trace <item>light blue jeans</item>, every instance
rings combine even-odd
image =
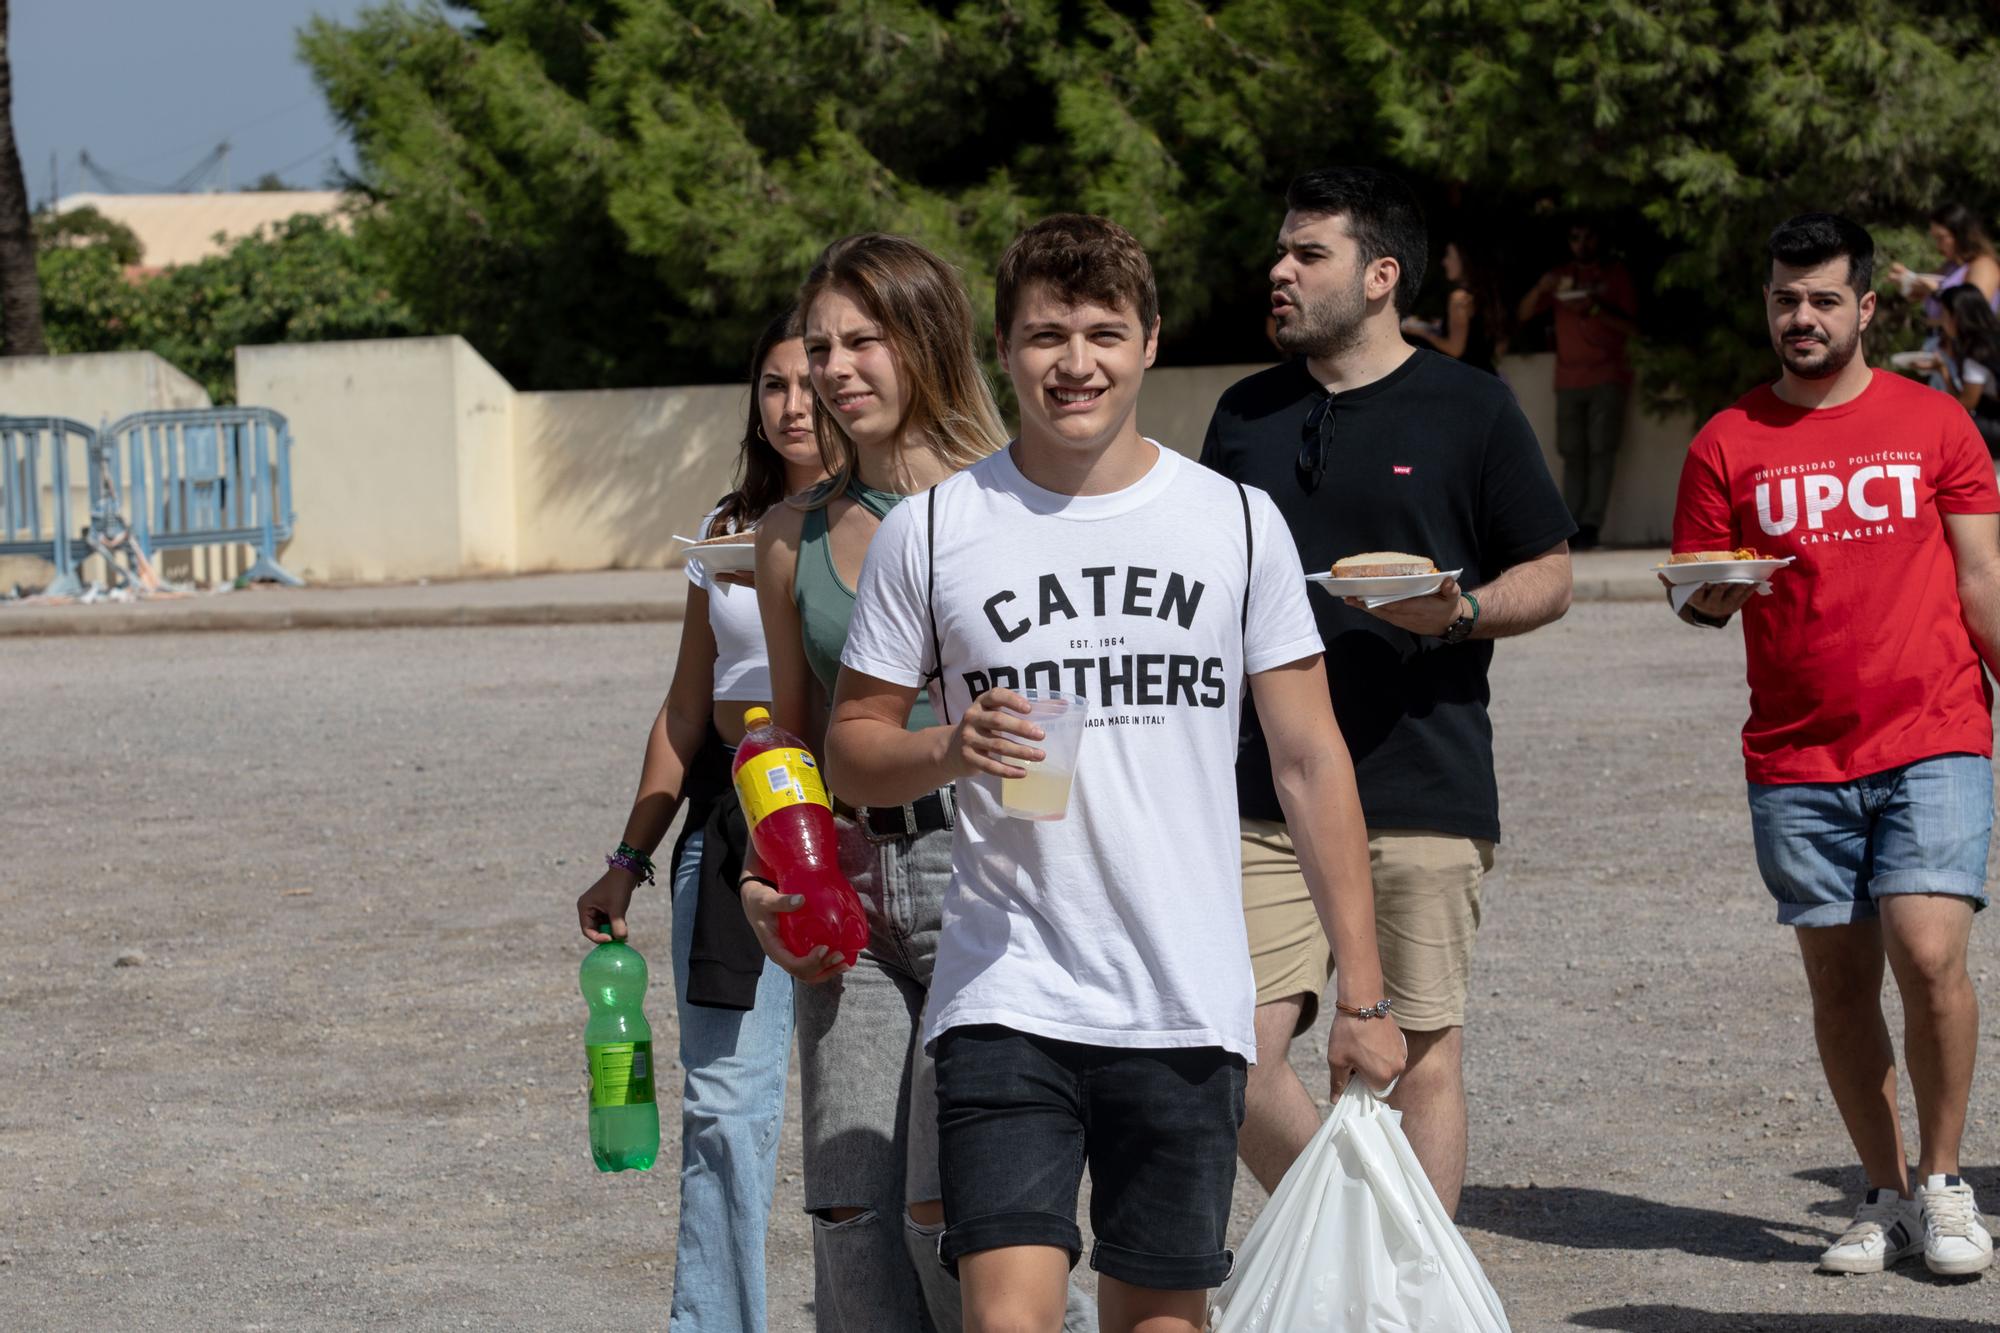
[[[1993,814],[1993,763],[1982,755],[1953,754],[1929,758],[1843,783],[1748,784],[1754,846],[1765,884],[1777,903],[1779,924],[1802,927],[1847,925],[1879,916],[1878,899],[1895,894],[1953,895],[1968,899],[1976,911],[1986,907],[1985,876]]]
[[[752,1011],[736,1012],[688,1004],[687,979],[696,908],[703,836],[691,836],[672,880],[673,969],[683,1071],[679,1224],[669,1333],[762,1333],[765,1327],[765,1241],[774,1185],[793,1023],[792,979],[767,959]]]

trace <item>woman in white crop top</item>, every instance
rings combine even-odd
[[[576,900],[582,932],[593,942],[626,937],[626,911],[650,859],[685,804],[689,818],[672,860],[672,946],[683,1071],[679,1235],[670,1322],[671,1333],[762,1331],[764,1320],[764,1240],[772,1193],[792,1029],[792,978],[771,962],[757,978],[753,1007],[744,1012],[689,1003],[690,951],[708,815],[727,789],[728,758],[743,736],[743,715],[750,706],[769,706],[770,682],[757,596],[749,575],[715,574],[693,556],[687,561],[688,598],[673,681],[648,737],[639,788],[624,828],[624,843],[601,878]],[[769,507],[818,483],[825,475],[813,427],[812,387],[795,319],[789,314],[768,327],[752,355],[752,394],[739,462],[740,485],[704,519],[701,537],[751,532]]]

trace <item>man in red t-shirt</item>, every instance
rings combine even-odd
[[[1793,562],[1770,577],[1768,596],[1748,584],[1708,583],[1676,607],[1690,623],[1719,627],[1742,610],[1752,707],[1743,734],[1755,855],[1782,924],[1798,927],[1823,1070],[1869,1181],[1856,1221],[1821,1257],[1823,1269],[1873,1273],[1921,1251],[1931,1271],[1965,1275],[1989,1266],[1993,1248],[1958,1166],[1978,1035],[1978,1002],[1965,966],[1971,919],[1986,904],[1985,871],[1993,812],[1991,694],[1983,669],[2000,641],[2000,495],[1986,451],[1964,411],[1946,395],[1868,366],[1859,341],[1874,312],[1872,240],[1856,223],[1821,212],[1791,219],[1772,233],[1765,313],[1783,373],[1710,420],[1692,443],[1681,478],[1672,545],[1677,553],[1749,548]],[[1921,1132],[1915,1190],[1906,1170],[1893,1051],[1879,1001],[1885,961],[1894,974],[1906,1012],[1905,1048]]]
[[[1563,462],[1562,492],[1579,532],[1570,542],[1573,549],[1594,548],[1606,511],[1633,378],[1625,346],[1636,330],[1637,295],[1631,275],[1621,263],[1601,258],[1599,237],[1593,226],[1578,221],[1568,231],[1572,260],[1547,272],[1522,300],[1518,313],[1523,322],[1553,309],[1556,347],[1557,451]]]

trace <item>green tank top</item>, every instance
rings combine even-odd
[[[833,562],[826,506],[805,513],[794,582],[794,598],[801,618],[803,651],[814,675],[832,698],[855,601],[855,592],[841,578]],[[897,493],[872,489],[854,479],[845,494],[880,519],[907,497]],[[938,724],[926,692],[920,690],[906,727],[914,732]]]

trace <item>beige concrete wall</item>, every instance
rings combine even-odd
[[[281,563],[309,581],[381,581],[505,571],[506,564],[468,564],[462,535],[460,450],[490,447],[490,422],[460,404],[499,396],[461,355],[462,339],[446,337],[237,348],[236,367],[239,402],[273,408],[288,417],[293,437],[293,496],[297,517],[294,539],[281,549]],[[470,488],[476,502],[488,490],[512,491],[508,481]],[[490,466],[510,473],[511,451],[504,451]],[[483,539],[472,546],[482,560],[490,553]],[[482,534],[491,530],[482,518],[470,526]],[[473,382],[461,396],[460,371]]]
[[[1139,426],[1146,435],[1191,458],[1198,457],[1217,400],[1228,386],[1268,366],[1248,364],[1244,365],[1158,368],[1147,372],[1142,390],[1139,412]]]
[[[387,581],[513,572],[669,567],[681,563],[674,533],[693,534],[702,512],[731,485],[747,394],[737,385],[589,392],[517,393],[469,345],[455,337],[238,348],[238,401],[275,408],[291,421],[297,531],[280,558],[309,581]],[[0,361],[0,410],[53,412],[91,421],[144,407],[207,405],[199,386],[151,354]],[[1693,424],[1684,417],[1656,420],[1633,407],[1603,536],[1614,543],[1664,543],[1669,533],[1675,484]],[[1149,373],[1140,408],[1141,429],[1185,455],[1197,455],[1216,400],[1227,387],[1261,366],[1167,367]],[[1503,367],[1558,479],[1551,357],[1511,357]]]
[[[1697,425],[1685,411],[1662,418],[1642,411],[1634,390],[1602,535],[1606,542],[1618,545],[1665,545],[1670,537],[1673,508],[1682,460]],[[1197,456],[1215,402],[1226,388],[1263,365],[1159,368],[1147,374],[1140,412],[1142,430],[1188,456]],[[1536,434],[1553,477],[1560,484],[1563,468],[1556,450],[1556,420],[1552,353],[1505,358],[1500,368]]]
[[[515,429],[516,394],[507,381],[462,340],[452,338],[453,410],[457,424],[456,443],[458,537],[461,572],[511,572],[519,569]]]
[[[702,514],[731,487],[747,406],[746,388],[730,386],[520,394],[516,411],[516,460],[519,567],[524,570],[582,570],[606,568],[655,568],[680,563],[672,534],[694,536]]]
[[[72,355],[0,358],[0,415],[69,417],[93,429],[135,411],[211,406],[203,386],[151,351]],[[71,536],[74,540],[88,522],[90,513],[85,450],[73,445],[69,456]],[[0,558],[0,586],[45,584],[53,577],[54,567],[47,562],[22,558]],[[103,578],[94,558],[83,572],[86,578]],[[53,503],[45,483],[44,504]],[[76,541],[78,555],[85,549]]]
[[[121,352],[72,355],[0,358],[0,414],[68,416],[91,426],[140,410],[210,407],[210,398],[200,384],[153,352]]]
[[[1640,391],[1636,386],[1627,411],[1626,427],[1601,537],[1612,545],[1666,545],[1670,539],[1673,509],[1682,461],[1697,427],[1690,414],[1681,412],[1662,418],[1643,411],[1639,405]],[[1553,384],[1554,358],[1552,353],[1503,358],[1501,369],[1535,431],[1553,476],[1560,483],[1564,469],[1556,450],[1556,408]]]
[[[214,193],[127,195],[80,193],[63,196],[54,206],[58,214],[86,206],[130,228],[141,245],[140,265],[148,271],[192,263],[226,252],[231,243],[302,214],[334,218],[334,226],[347,229],[350,220],[337,212],[353,198],[334,191],[247,190]]]

